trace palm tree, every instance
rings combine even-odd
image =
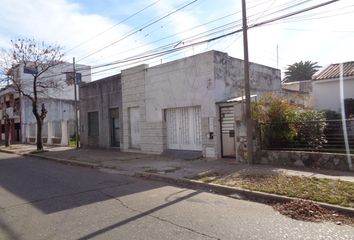
[[[288,82],[299,81],[308,80],[312,79],[312,76],[317,72],[320,67],[317,62],[305,61],[306,62],[300,61],[288,66],[286,69],[285,73],[285,77],[283,81],[284,82]]]

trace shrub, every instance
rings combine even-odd
[[[308,146],[314,149],[321,149],[326,142],[326,137],[324,132],[326,127],[325,117],[324,113],[319,112],[312,110],[303,110],[296,113],[296,119],[295,126],[297,134],[294,139],[295,143],[299,146],[304,146],[304,147]]]
[[[325,122],[318,122],[324,120],[325,120],[324,114],[312,110],[304,109],[292,104],[289,104],[287,100],[267,93],[258,103],[253,104],[252,111],[253,118],[261,125],[262,142],[268,147],[285,148],[293,145],[305,147],[311,147],[317,149],[321,148],[326,141],[324,131],[326,125]]]

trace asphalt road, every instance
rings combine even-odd
[[[123,176],[106,170],[101,170],[65,165],[49,161],[0,153],[0,239],[32,240],[51,239],[152,239],[156,240],[163,239],[286,239],[354,239],[354,228],[347,226],[339,226],[332,223],[312,223],[293,220],[279,214],[267,205],[234,199],[210,193],[191,190],[172,186],[162,183]]]

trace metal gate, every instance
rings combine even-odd
[[[221,130],[222,151],[222,156],[225,157],[235,157],[235,135],[234,106],[228,106],[226,107],[220,107]]]
[[[184,150],[202,150],[201,120],[201,111],[200,107],[185,107],[181,108],[166,109],[165,113],[166,115],[167,131],[167,141],[169,149]]]

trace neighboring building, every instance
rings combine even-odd
[[[312,91],[312,81],[310,80],[303,80],[305,81],[301,81],[282,83],[281,88],[283,89],[282,90],[279,94],[281,97],[287,99],[290,103],[298,105],[307,108],[313,108]]]
[[[121,136],[122,123],[121,119],[122,111],[121,74],[112,76],[89,83],[83,84],[79,88],[80,96],[80,143],[82,147],[99,147],[103,148],[120,147],[120,143],[122,142],[122,134]]]
[[[57,90],[51,89],[39,95],[39,104],[44,103],[48,112],[43,125],[42,135],[44,144],[56,144],[67,145],[69,139],[74,133],[75,110],[74,105],[74,84],[70,82],[65,73],[72,71],[72,64],[68,63],[64,63],[50,69],[50,71],[44,73],[41,77],[49,80],[53,79],[62,85],[62,90]],[[17,93],[9,86],[0,91],[0,102],[1,110],[7,109],[10,113],[13,108],[13,116],[11,121],[10,134],[11,142],[36,143],[36,121],[32,111],[32,104],[29,99]],[[15,78],[19,79],[20,82],[26,83],[30,88],[30,84],[33,80],[33,76],[25,71],[25,66],[19,65],[13,73]],[[77,65],[82,77],[81,82],[87,82],[91,81],[91,70],[89,66],[81,65]],[[4,129],[4,119],[1,115],[2,129]]]
[[[5,123],[4,114],[7,113],[9,117],[10,121],[10,126],[9,133],[10,143],[17,143],[21,142],[22,138],[21,132],[21,128],[20,105],[20,96],[18,93],[14,93],[7,87],[6,87],[0,90],[0,110],[1,128],[0,141],[4,141],[5,139]]]
[[[80,119],[81,143],[83,147],[98,147],[107,148],[120,146],[121,151],[126,151],[158,154],[170,150],[178,150],[195,151],[204,157],[217,158],[215,157],[241,155],[241,161],[246,139],[245,128],[243,124],[243,110],[242,97],[244,93],[244,61],[230,57],[225,53],[213,51],[203,53],[152,67],[142,65],[123,70],[121,74],[99,80],[80,86]],[[251,93],[254,99],[268,92],[280,92],[280,70],[257,64],[250,63]]]
[[[120,148],[124,151],[132,151],[158,154],[168,150],[185,150],[200,151],[204,157],[214,157],[243,155],[246,138],[246,132],[243,123],[243,106],[240,102],[244,93],[244,61],[230,57],[226,53],[215,51],[210,51],[204,53],[148,68],[148,65],[142,65],[122,71],[123,142]],[[267,92],[275,92],[280,91],[280,70],[257,64],[250,63],[251,94],[258,97]]]
[[[341,96],[340,85],[340,63],[332,64],[322,69],[316,73],[313,77],[312,85],[313,91],[313,96],[314,108],[317,110],[330,110],[338,112],[342,111],[341,110],[341,99],[343,99],[345,108],[346,116],[354,115],[354,62],[347,62],[343,64],[343,96]]]

